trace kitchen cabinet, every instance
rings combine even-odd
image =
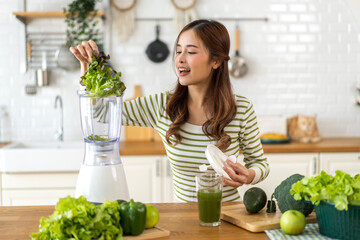
[[[262,188],[266,193],[269,200],[273,192],[276,187],[285,179],[291,175],[297,173],[307,176],[315,175],[317,173],[318,157],[318,153],[297,153],[285,154],[281,154],[264,154],[267,158],[270,165],[270,172],[267,178],[263,181],[258,184],[254,185],[245,185],[238,188],[241,197],[243,197],[245,191],[254,186]]]
[[[44,205],[55,205],[59,199],[68,195],[74,196],[75,192],[74,188],[69,189],[43,189],[21,190],[3,190],[3,197],[2,201],[4,206],[21,206]]]
[[[148,202],[161,202],[161,186],[162,182],[161,175],[162,156],[122,156],[121,158],[123,163],[128,185],[130,197],[137,201]]]
[[[26,73],[29,67],[29,64],[27,60],[29,52],[31,55],[31,50],[29,50],[27,45],[29,37],[29,33],[27,30],[27,25],[30,21],[34,19],[45,18],[65,18],[66,13],[62,12],[35,12],[19,11],[21,12],[13,12],[17,19],[23,23],[19,28],[20,32],[19,33],[20,44],[19,48],[20,56],[20,69],[21,73]],[[26,10],[26,1],[20,1],[18,8],[21,10]],[[105,19],[105,13],[102,11],[97,11],[96,16],[102,18],[100,19]],[[47,35],[45,34],[43,38]],[[52,55],[56,54],[54,52]],[[30,47],[31,49],[31,42]],[[64,33],[65,36],[65,30]]]
[[[323,170],[329,174],[335,174],[336,169],[337,170],[341,170],[348,173],[352,176],[356,174],[360,174],[360,152],[352,152],[350,153],[320,153],[320,171]]]
[[[74,197],[78,172],[72,172],[54,173],[46,172],[44,173],[37,172],[33,173],[1,173],[2,199],[2,205],[10,206],[29,205],[55,205],[59,198],[69,195]],[[156,202],[173,202],[172,185],[172,176],[170,167],[167,160],[166,156],[162,155],[149,155],[147,156],[122,156],[121,159],[123,163],[129,189],[130,197],[138,201],[147,203]]]
[[[122,161],[124,165],[124,169],[126,174],[130,197],[138,201],[147,202],[173,202],[172,185],[172,175],[170,167],[168,162],[166,156],[162,155],[157,155],[147,156],[139,155],[137,156],[121,156]]]
[[[163,189],[162,197],[163,202],[173,202],[174,200],[173,180],[172,170],[169,162],[166,156],[163,156],[163,180],[163,185],[162,189]]]
[[[2,173],[1,177],[2,185],[2,205],[10,206],[25,205],[55,205],[59,198],[69,195],[74,196],[77,177],[78,173],[72,172],[70,173],[10,173],[12,174]]]

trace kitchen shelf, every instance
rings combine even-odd
[[[13,15],[15,15],[17,19],[18,19],[25,24],[27,20],[27,19],[44,18],[65,18],[65,13],[61,11],[54,11],[52,12],[13,12]],[[103,20],[105,17],[105,13],[102,11],[97,11],[96,17],[101,17]]]
[[[28,60],[28,51],[27,47],[28,41],[28,35],[27,28],[28,20],[38,19],[45,18],[65,18],[66,14],[62,11],[40,11],[42,12],[34,11],[20,11],[18,12],[13,12],[13,14],[17,19],[23,23],[23,26],[19,26],[20,32],[19,38],[23,43],[20,47],[20,55],[21,53],[20,60],[20,72],[24,74],[28,71],[29,67]],[[105,15],[104,11],[97,11],[96,16],[97,17],[102,18],[100,19],[105,20]],[[25,8],[25,4],[26,0],[24,2],[20,1],[20,10],[24,10]]]

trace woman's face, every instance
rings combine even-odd
[[[195,34],[194,30],[190,29],[182,33],[179,37],[176,49],[175,64],[178,76],[179,76],[179,83],[184,86],[195,85],[208,85],[211,79],[212,69],[217,68],[217,63],[214,61],[209,62],[209,52],[205,47],[202,41]]]

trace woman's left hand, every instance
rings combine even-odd
[[[229,160],[225,160],[227,164],[231,169],[225,166],[223,167],[224,171],[228,174],[231,179],[225,178],[224,179],[224,184],[235,188],[242,186],[244,184],[250,184],[253,180],[255,176],[255,171],[251,169],[247,169],[246,167],[239,163],[238,162],[234,163]]]

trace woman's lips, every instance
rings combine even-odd
[[[189,74],[190,73],[190,69],[181,67],[179,69],[178,67],[179,75],[180,76],[185,76]]]

